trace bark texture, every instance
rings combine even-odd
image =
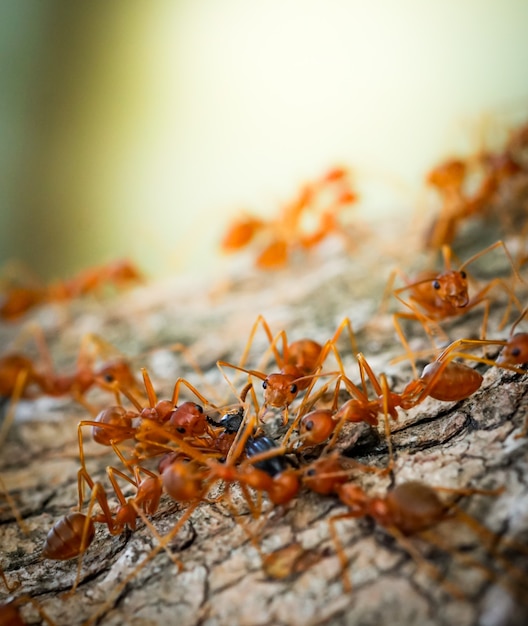
[[[57,624],[147,625],[165,623],[193,626],[373,624],[436,626],[521,626],[528,618],[526,561],[528,534],[527,438],[515,438],[527,418],[528,396],[525,376],[478,364],[485,379],[480,389],[466,401],[447,403],[429,399],[392,423],[395,455],[394,477],[358,472],[353,477],[370,495],[384,495],[392,482],[415,480],[450,488],[504,489],[499,495],[455,496],[459,507],[495,535],[485,535],[456,519],[445,521],[425,536],[400,541],[368,519],[345,519],[334,524],[346,557],[351,589],[347,591],[329,519],[347,511],[335,496],[325,497],[304,490],[289,505],[272,507],[265,501],[265,512],[255,521],[246,513],[237,524],[225,499],[199,505],[171,543],[171,554],[183,563],[182,572],[163,549],[123,588],[122,582],[157,543],[152,530],[140,521],[137,530],[112,537],[104,525],[98,525],[96,538],[82,559],[81,581],[74,595],[67,594],[76,576],[76,561],[43,560],[40,553],[49,528],[77,504],[77,422],[90,417],[84,408],[67,399],[22,400],[1,453],[0,474],[29,531],[21,530],[5,497],[0,500],[1,565],[10,583],[21,582],[12,595],[0,590],[0,597],[17,596],[26,622],[37,623],[42,619],[28,597],[34,598]],[[395,261],[384,242],[371,240],[352,253],[329,246],[274,273],[256,273],[246,257],[246,269],[231,270],[229,277],[201,283],[181,279],[145,286],[103,303],[88,298],[63,307],[44,307],[30,316],[45,330],[58,371],[72,369],[82,335],[95,332],[130,357],[136,372],[146,366],[161,398],[169,395],[176,377],[185,376],[215,403],[236,401],[215,365],[218,358],[237,363],[257,314],[264,315],[274,333],[285,328],[291,341],[307,336],[324,343],[347,315],[356,329],[358,346],[376,373],[385,372],[393,389],[401,390],[413,374],[405,364],[391,365],[390,361],[404,352],[395,335],[391,315],[378,313],[383,290]],[[339,447],[360,462],[383,467],[387,464],[387,447],[380,424],[378,440],[362,425],[349,425],[340,439]],[[93,478],[108,486],[105,466],[121,467],[114,452],[87,440],[87,466]],[[443,325],[450,339],[479,336],[483,307]],[[150,522],[160,535],[166,534],[187,509],[165,497]],[[505,337],[510,329],[497,330],[506,304],[498,289],[489,319],[490,335]],[[360,383],[351,347],[343,338],[338,344],[350,377]],[[414,350],[429,346],[419,323],[404,324]],[[248,363],[256,368],[268,345],[263,333],[257,332]],[[0,338],[7,347],[26,323],[2,325]],[[186,345],[204,373],[200,377],[189,364],[189,355],[169,349],[175,342]],[[88,402],[101,407],[114,403],[111,396],[96,390],[88,395]],[[266,568],[247,531],[255,535],[264,555],[275,554],[275,568]],[[496,253],[499,266],[486,259],[481,269],[491,278],[505,269]],[[235,488],[232,501],[244,512],[245,504]],[[517,295],[523,301],[527,287],[517,284]],[[464,260],[473,251],[470,246],[459,253]],[[276,426],[272,419],[267,426],[271,433]],[[427,261],[417,257],[414,268]]]

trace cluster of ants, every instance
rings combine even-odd
[[[81,420],[77,428],[80,467],[77,476],[78,506],[54,523],[40,552],[43,559],[78,560],[72,594],[82,579],[83,557],[95,540],[97,524],[113,535],[135,530],[141,521],[157,540],[157,544],[112,591],[103,606],[87,622],[94,623],[147,564],[164,550],[180,570],[185,567],[170,546],[200,505],[222,500],[260,555],[264,572],[272,578],[286,578],[303,550],[298,544],[266,555],[248,521],[265,519],[274,507],[285,507],[306,490],[339,500],[346,510],[329,518],[329,531],[340,562],[344,589],[351,590],[348,559],[337,532],[338,520],[370,516],[404,547],[419,566],[425,567],[447,593],[460,598],[462,592],[421,556],[409,536],[423,536],[443,520],[456,519],[477,533],[493,556],[519,587],[526,589],[528,576],[499,552],[492,533],[439,492],[446,491],[462,495],[499,493],[468,487],[450,490],[415,481],[399,482],[384,495],[372,495],[357,482],[359,473],[392,475],[395,461],[390,428],[401,415],[431,398],[439,402],[461,402],[480,389],[484,377],[465,360],[524,374],[528,356],[528,333],[515,332],[527,313],[516,295],[515,284],[525,282],[519,273],[526,258],[514,258],[501,240],[455,267],[450,245],[463,222],[475,216],[485,216],[507,186],[527,169],[528,127],[515,131],[502,151],[480,155],[476,163],[454,158],[431,170],[427,181],[441,197],[441,211],[427,233],[427,246],[442,251],[444,269],[424,272],[412,278],[394,272],[385,291],[404,307],[393,314],[394,326],[411,366],[412,379],[399,388],[384,373],[378,374],[358,348],[351,322],[346,317],[329,340],[323,343],[307,338],[290,342],[284,329],[274,335],[263,315],[256,319],[241,358],[235,363],[219,360],[218,367],[236,401],[214,401],[186,378],[178,378],[169,397],[160,400],[146,368],[140,385],[126,358],[97,361],[110,350],[103,339],[92,335],[85,338],[73,373],[56,374],[42,333],[35,334],[41,363],[17,351],[0,356],[0,396],[12,400],[0,433],[2,446],[18,400],[46,395],[71,397],[84,406],[92,418]],[[347,235],[341,215],[358,200],[349,171],[339,166],[303,187],[275,219],[266,220],[248,215],[233,223],[221,245],[228,253],[252,245],[261,246],[255,266],[265,269],[282,268],[298,250],[310,250],[331,235]],[[99,290],[105,285],[125,286],[141,281],[141,274],[131,263],[124,261],[92,269],[54,286],[8,285],[0,302],[0,318],[14,321],[36,306],[73,299]],[[381,420],[389,454],[385,467],[361,464],[339,452],[354,426],[361,422],[377,433]],[[468,266],[494,249],[503,250],[513,269],[511,282],[496,277],[472,293]],[[459,338],[438,347],[439,339],[447,340],[441,322],[464,314],[480,305],[485,309],[479,339]],[[512,306],[519,311],[506,339],[487,339],[487,327],[492,295],[500,290],[509,298],[501,329],[509,322]],[[89,430],[93,441],[115,453],[116,466],[106,467],[107,484],[93,478],[88,469],[85,442]],[[420,324],[431,342],[430,361],[419,375],[413,350],[404,330],[409,323]],[[176,501],[183,511],[169,532],[162,537],[151,521],[164,497]],[[0,606],[0,623],[24,624],[19,608],[28,601],[33,604],[43,620],[54,623],[38,603],[25,594]],[[259,365],[247,366],[257,331],[264,331],[269,347]],[[116,401],[100,411],[84,398],[93,386],[110,393]],[[355,377],[344,363],[343,334],[358,366]],[[6,489],[2,488],[22,529],[24,524]],[[17,589],[0,568],[0,575],[9,593]],[[500,352],[494,360],[483,351],[492,346]],[[528,421],[516,437],[527,436]],[[514,549],[525,554],[527,546],[515,544]],[[403,286],[394,289],[394,280],[399,277]]]
[[[311,250],[331,235],[342,235],[349,241],[343,221],[343,214],[358,201],[358,195],[353,182],[351,172],[345,167],[336,167],[323,174],[320,178],[302,185],[295,197],[283,206],[276,216],[268,219],[247,213],[233,221],[225,233],[220,244],[221,250],[226,253],[234,253],[250,245],[260,249],[255,260],[255,266],[260,269],[271,270],[284,267],[295,252]]]
[[[84,347],[73,375],[56,375],[51,368],[42,373],[29,358],[14,353],[1,358],[2,394],[16,399],[40,394],[71,395],[90,410],[93,418],[80,421],[77,428],[80,464],[78,472],[78,503],[75,510],[56,521],[43,544],[42,558],[64,560],[79,559],[73,593],[82,578],[82,558],[94,540],[97,525],[104,525],[113,536],[136,528],[140,519],[157,539],[157,544],[110,595],[106,603],[88,623],[92,623],[135,576],[164,549],[180,570],[185,566],[171,551],[170,544],[201,503],[222,499],[261,555],[265,573],[274,578],[289,575],[283,552],[264,554],[249,526],[241,521],[248,512],[254,520],[266,515],[266,507],[284,506],[296,499],[304,488],[326,497],[336,496],[348,510],[330,519],[330,532],[342,566],[344,588],[349,590],[348,561],[335,527],[336,520],[368,516],[386,529],[420,564],[420,558],[407,537],[423,533],[444,520],[456,518],[470,526],[481,537],[489,539],[490,532],[437,492],[442,490],[417,481],[401,482],[384,496],[371,495],[354,480],[360,472],[392,473],[391,421],[430,398],[443,402],[462,401],[478,391],[484,377],[463,361],[468,360],[525,374],[524,364],[528,362],[528,333],[515,333],[525,314],[512,285],[502,279],[494,279],[471,296],[466,267],[493,249],[502,249],[514,267],[512,256],[501,240],[476,254],[455,269],[450,248],[443,246],[444,271],[404,279],[405,285],[391,292],[407,308],[394,314],[395,327],[413,367],[413,378],[397,392],[384,374],[376,374],[357,344],[350,320],[345,318],[330,339],[323,344],[308,338],[290,342],[284,329],[275,335],[262,315],[257,318],[241,358],[237,364],[219,360],[217,366],[237,399],[236,403],[214,403],[191,382],[179,377],[169,398],[159,400],[147,369],[142,369],[143,387],[139,385],[125,359],[95,367],[95,358]],[[486,311],[480,339],[460,338],[439,349],[434,346],[434,357],[418,376],[414,357],[401,325],[402,319],[420,322],[434,345],[442,320],[463,314],[483,303]],[[375,429],[382,418],[389,456],[386,468],[362,465],[339,453],[337,445],[351,424],[364,423]],[[503,289],[510,304],[520,310],[507,339],[486,339],[486,324],[491,289]],[[113,450],[120,466],[106,469],[113,496],[101,481],[94,480],[87,468],[84,444],[88,428],[95,443]],[[149,519],[158,509],[164,494],[183,507],[183,512],[168,534],[161,536]],[[246,366],[257,330],[264,330],[276,367]],[[84,394],[94,384],[115,395],[115,403],[98,412],[84,400]],[[355,383],[345,366],[338,340],[347,334],[357,362],[360,382]],[[489,542],[489,549],[518,584],[526,585],[526,575],[512,564]],[[461,592],[429,564],[429,569],[446,591],[460,598]],[[477,349],[492,346],[501,348],[497,359],[472,353]],[[450,490],[460,494],[495,493],[472,488]],[[233,501],[235,491],[246,505],[243,512]],[[1,609],[17,612],[19,599]],[[99,345],[104,342],[91,336],[86,345]],[[193,398],[180,403],[182,389]],[[524,282],[516,267],[511,279]],[[262,400],[256,390],[257,380],[262,384]],[[247,375],[247,381],[239,384],[240,373]]]
[[[439,213],[429,226],[425,240],[425,246],[438,249],[447,244],[452,244],[463,223],[473,218],[480,217],[487,220],[496,216],[504,231],[513,231],[523,225],[526,212],[526,202],[528,163],[528,123],[514,130],[502,148],[496,151],[484,150],[469,158],[451,158],[439,164],[427,174],[426,183],[437,192],[441,200]],[[514,207],[508,197],[513,189],[515,197]],[[524,195],[524,203],[518,199]]]
[[[528,200],[528,123],[513,130],[504,145],[496,150],[482,150],[466,158],[454,157],[441,162],[426,174],[425,182],[437,195],[439,203],[438,212],[427,228],[422,241],[426,250],[441,250],[443,246],[452,244],[461,228],[468,221],[478,218],[486,220],[493,219],[504,234],[523,228]],[[344,167],[335,167],[317,179],[304,184],[290,202],[284,204],[274,216],[267,218],[247,213],[235,219],[226,231],[220,243],[221,251],[231,254],[251,246],[257,251],[254,263],[258,269],[273,270],[284,267],[295,252],[306,252],[316,247],[327,238],[339,236],[349,245],[357,236],[358,223],[354,223],[354,235],[350,235],[346,218],[348,211],[361,200],[351,171]]]

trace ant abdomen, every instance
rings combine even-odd
[[[427,529],[436,524],[444,518],[449,507],[441,500],[434,489],[418,481],[410,481],[398,485],[388,493],[385,503],[390,514],[392,524],[405,534],[410,535]]]
[[[95,526],[91,518],[79,512],[72,512],[58,520],[51,529],[47,535],[42,553],[43,558],[59,560],[66,560],[77,557],[84,552],[94,539],[95,533]]]
[[[462,363],[451,361],[446,364],[439,361],[435,361],[426,365],[422,373],[421,380],[427,382],[433,378],[440,367],[444,368],[441,375],[437,377],[427,394],[433,398],[442,401],[458,401],[467,398],[479,389],[482,383],[483,377],[478,371]]]

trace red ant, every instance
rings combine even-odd
[[[427,235],[425,244],[427,248],[440,249],[443,245],[451,244],[454,239],[460,223],[467,218],[483,213],[488,210],[504,188],[505,183],[526,170],[526,165],[523,161],[522,155],[527,143],[527,126],[524,126],[512,134],[503,151],[495,153],[486,152],[477,158],[481,179],[474,192],[468,193],[467,187],[472,178],[469,160],[453,159],[448,160],[431,170],[427,176],[427,183],[437,190],[442,200],[440,215],[434,220]],[[501,217],[505,217],[501,211]]]
[[[94,368],[95,352],[108,351],[108,345],[100,338],[92,334],[86,335],[83,339],[77,360],[76,368],[73,374],[59,375],[55,373],[49,352],[42,332],[36,328],[32,330],[45,367],[37,367],[29,357],[16,353],[7,354],[0,358],[0,396],[9,397],[16,393],[22,397],[31,397],[31,389],[35,388],[42,394],[55,397],[68,395],[92,411],[91,407],[84,401],[84,396],[93,386],[112,391],[115,384],[127,389],[135,389],[137,384],[128,363],[121,357]]]
[[[252,216],[245,216],[234,222],[225,234],[220,246],[226,252],[236,251],[246,246],[260,234],[270,241],[256,259],[255,265],[261,269],[276,269],[285,265],[292,250],[296,248],[309,249],[318,244],[332,233],[340,233],[344,229],[337,218],[338,212],[357,201],[357,196],[352,187],[347,170],[335,167],[314,183],[304,185],[294,200],[285,206],[277,218],[266,221]],[[318,216],[319,221],[311,232],[307,232],[305,226],[305,217],[309,211]],[[331,193],[330,202],[324,197]]]
[[[58,282],[45,286],[26,287],[22,286],[14,286],[6,290],[0,308],[0,318],[11,320],[18,318],[32,308],[41,304],[69,300],[97,291],[106,283],[111,284],[118,288],[124,287],[131,283],[137,283],[143,280],[143,276],[135,266],[128,260],[118,260],[106,265],[85,270],[73,278],[66,281]]]
[[[500,286],[509,294],[509,305],[512,301],[520,308],[520,304],[512,290],[501,278],[495,278],[470,298],[468,290],[469,285],[468,278],[465,268],[480,257],[501,246],[514,269],[514,274],[518,279],[522,280],[514,266],[511,256],[503,241],[500,240],[473,255],[455,270],[451,266],[452,250],[447,246],[443,246],[442,250],[444,261],[444,271],[439,274],[433,271],[422,272],[415,281],[410,281],[404,276],[405,286],[397,289],[391,293],[412,312],[394,312],[393,319],[397,333],[408,355],[412,354],[410,348],[398,321],[400,319],[420,320],[429,335],[433,334],[430,328],[430,322],[439,322],[445,319],[463,314],[484,301],[485,307],[480,339],[485,339],[490,304],[488,293],[493,287]],[[410,292],[409,299],[405,300],[399,295],[406,291]],[[410,358],[413,368],[415,372],[414,360]],[[392,284],[393,276],[389,282],[389,290]],[[441,330],[436,323],[435,328]],[[509,307],[504,317],[508,315]]]
[[[116,513],[112,514],[104,488],[101,483],[93,481],[83,464],[78,473],[79,489],[79,511],[72,512],[58,520],[49,531],[42,552],[42,558],[60,560],[79,559],[76,578],[73,586],[69,593],[73,594],[79,583],[83,556],[95,538],[95,523],[105,523],[111,535],[118,535],[128,527],[132,530],[136,529],[137,518],[140,516],[159,540],[157,533],[145,516],[154,514],[158,509],[162,491],[162,485],[159,475],[137,465],[134,469],[134,479],[130,478],[127,474],[113,467],[107,467],[106,472],[119,503]],[[116,479],[121,478],[132,485],[136,490],[136,496],[126,499]],[[84,499],[84,484],[88,485],[92,493],[87,513],[83,514],[80,510]],[[93,508],[96,502],[100,505],[101,513],[93,514]],[[141,479],[140,472],[146,474],[146,478]],[[174,561],[180,566],[179,560]]]
[[[359,485],[349,482],[339,485],[336,490],[340,500],[349,508],[348,512],[334,516],[330,521],[331,534],[337,549],[345,573],[348,563],[334,526],[338,520],[368,516],[372,518],[397,540],[419,566],[425,567],[434,578],[440,579],[440,573],[432,564],[428,563],[407,537],[418,535],[445,551],[451,551],[438,537],[428,531],[445,520],[458,521],[468,526],[487,543],[489,552],[501,562],[504,568],[517,578],[526,579],[525,575],[510,564],[507,560],[494,546],[497,538],[488,530],[456,506],[454,502],[445,502],[438,496],[438,491],[445,491],[462,495],[478,494],[489,495],[499,495],[504,489],[489,491],[469,488],[465,489],[435,488],[414,480],[396,485],[385,497],[369,497]],[[461,598],[460,589],[444,579],[441,584],[453,596]],[[464,561],[478,567],[491,577],[496,578],[494,573],[486,571],[483,566],[464,554],[457,554]],[[352,588],[346,573],[344,581],[347,589]],[[525,546],[516,546],[525,552]]]
[[[81,421],[78,426],[79,451],[81,467],[78,473],[79,510],[84,500],[84,487],[86,483],[92,492],[87,516],[78,510],[58,520],[49,532],[42,555],[46,558],[59,559],[68,559],[82,556],[95,537],[95,522],[106,523],[111,534],[120,534],[126,526],[135,529],[136,520],[141,510],[148,514],[154,513],[158,507],[162,489],[162,483],[160,477],[149,470],[137,466],[133,467],[137,461],[126,459],[116,445],[128,439],[138,439],[139,433],[150,430],[153,424],[170,424],[171,417],[175,417],[175,424],[180,423],[183,414],[184,425],[189,426],[188,405],[197,406],[192,403],[185,403],[180,411],[175,407],[181,383],[188,385],[190,389],[200,396],[199,392],[183,379],[179,379],[175,385],[172,401],[158,401],[147,372],[143,369],[143,375],[150,406],[143,409],[127,389],[119,389],[133,401],[139,412],[126,411],[122,406],[114,406],[101,411],[94,421]],[[120,470],[111,467],[107,468],[108,476],[119,502],[118,512],[113,516],[109,507],[105,491],[100,483],[94,483],[87,470],[83,444],[82,427],[91,426],[95,442],[101,444],[111,446],[122,462],[134,475],[134,480]],[[119,477],[136,487],[136,496],[127,501],[115,478]],[[151,446],[146,452],[154,450],[154,454],[164,453],[165,448],[160,449],[157,441],[150,441]],[[91,515],[95,502],[99,503],[103,514]],[[207,426],[203,413],[194,411],[193,416]],[[133,426],[133,421],[138,416],[141,420],[139,426]],[[78,574],[74,589],[78,583],[81,564],[80,560]],[[140,472],[146,473],[148,478],[140,479]],[[166,441],[165,433],[169,430],[163,429],[164,436],[159,441]],[[192,428],[197,429],[195,420]]]
[[[465,347],[485,345],[502,345],[506,355],[511,349],[511,344],[515,343],[516,353],[519,335],[513,335],[509,341],[497,340],[475,340],[461,339],[452,343],[440,353],[434,361],[426,365],[421,375],[407,384],[400,394],[390,389],[385,375],[376,376],[364,356],[360,352],[357,357],[362,383],[362,390],[346,376],[339,354],[335,351],[341,372],[334,395],[334,401],[332,409],[315,409],[305,414],[300,411],[284,438],[283,443],[287,442],[295,428],[299,427],[299,438],[304,445],[311,446],[323,443],[331,437],[328,447],[332,446],[345,422],[365,422],[372,426],[377,426],[379,414],[385,416],[386,433],[388,438],[389,452],[392,457],[388,416],[397,421],[398,415],[397,409],[409,410],[424,401],[427,396],[440,401],[460,401],[469,397],[480,388],[483,378],[479,372],[463,363],[454,361],[455,358],[462,358],[497,366],[520,373],[525,373],[513,363],[508,363],[506,356],[495,361],[460,351]],[[352,397],[337,409],[337,397],[341,381]],[[370,399],[365,391],[367,378],[376,394],[375,399]],[[527,336],[522,336],[524,349],[528,343]],[[307,400],[304,406],[309,406],[313,401]],[[512,329],[512,334],[516,324],[521,320],[521,316]]]
[[[351,343],[355,348],[355,337],[349,319],[345,317],[333,336],[324,346],[313,340],[307,338],[288,343],[286,332],[282,330],[274,338],[268,324],[263,316],[259,315],[251,331],[239,365],[234,365],[224,361],[218,361],[217,364],[223,373],[222,367],[228,367],[243,372],[263,380],[264,398],[264,407],[284,408],[283,421],[285,425],[288,420],[288,408],[300,391],[306,391],[308,396],[319,375],[332,375],[332,373],[320,374],[321,369],[328,354],[337,341],[344,329],[347,329]],[[248,355],[259,325],[263,328],[280,371],[269,374],[243,367]],[[282,354],[278,351],[277,344],[282,340]]]

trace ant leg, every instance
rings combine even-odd
[[[318,361],[319,367],[322,367],[330,351],[332,351],[336,360],[340,366],[340,370],[344,369],[342,366],[342,360],[336,345],[344,330],[347,330],[349,342],[354,356],[359,352],[355,333],[349,318],[345,317],[341,322],[335,332],[332,338],[325,343],[321,351]]]
[[[203,386],[207,388],[207,392],[209,396],[216,397],[217,391],[209,382],[206,378],[204,372],[189,348],[180,342],[169,345],[163,348],[169,351],[182,354],[186,362],[200,379],[200,386]]]
[[[434,565],[426,560],[409,538],[404,535],[400,530],[393,526],[385,527],[385,529],[411,557],[418,568],[425,570],[429,577],[437,581],[444,590],[456,599],[463,600],[465,597],[458,586],[444,579],[441,571]]]
[[[383,399],[383,413],[386,439],[388,448],[389,462],[385,470],[385,473],[392,473],[394,466],[394,457],[389,419],[389,411],[390,391],[385,374],[380,375]]]
[[[448,337],[438,324],[434,323],[435,328],[435,332],[430,329],[431,321],[417,310],[413,309],[413,313],[409,313],[401,311],[393,314],[393,325],[405,351],[406,358],[398,358],[398,361],[405,360],[409,360],[411,365],[414,377],[418,377],[414,355],[415,353],[411,350],[410,346],[399,321],[401,319],[413,320],[421,323],[425,331],[431,345],[433,353],[437,353],[438,349],[433,339],[435,334],[440,335],[443,341],[447,341]],[[412,308],[411,304],[405,303]]]
[[[0,567],[0,577],[2,580],[5,586],[8,593],[12,593],[13,592],[21,586],[21,582],[17,579],[11,586],[9,583],[4,571],[2,567]]]
[[[334,381],[330,381],[323,386],[323,387],[313,394],[309,393],[306,394],[297,410],[297,414],[290,425],[282,440],[281,445],[284,446],[289,443],[294,431],[298,429],[300,421],[308,412],[312,410],[316,402],[326,393],[328,388],[332,383]],[[336,385],[333,396],[333,411],[335,412],[337,408],[338,397],[339,391],[339,387],[342,376],[338,374]],[[293,444],[297,441],[302,440],[302,437],[297,437],[291,443]]]
[[[18,525],[21,529],[25,535],[29,535],[29,529],[23,519],[21,514],[16,505],[14,500],[7,487],[3,479],[0,476],[0,491],[4,496]]]
[[[462,271],[466,266],[470,264],[478,258],[486,254],[499,247],[502,247],[506,256],[507,257],[512,268],[513,272],[515,276],[520,282],[525,283],[524,279],[523,279],[516,268],[513,258],[506,245],[503,240],[499,240],[494,243],[480,251],[475,254],[468,259],[459,267],[459,271]]]
[[[74,583],[71,589],[65,595],[65,597],[71,597],[75,592],[80,582],[82,566],[82,560],[85,553],[89,546],[89,542],[90,529],[93,525],[92,512],[96,502],[98,502],[106,515],[108,515],[108,526],[113,523],[109,509],[105,491],[100,483],[94,483],[92,479],[86,470],[81,468],[78,473],[78,479],[79,485],[82,479],[89,485],[92,492],[84,522],[79,549],[77,567],[77,571]]]
[[[28,339],[24,336],[27,336],[32,339],[36,347],[39,357],[39,359],[42,364],[45,371],[48,372],[47,376],[54,377],[55,373],[55,369],[48,344],[42,327],[35,322],[32,322],[26,326],[22,332],[22,342],[27,343]]]
[[[131,503],[134,508],[136,513],[140,518],[159,544],[163,543],[163,548],[171,560],[178,569],[180,573],[184,568],[183,562],[175,556],[172,552],[170,548],[167,544],[163,542],[163,538],[152,523],[141,509],[133,499]]]
[[[26,368],[20,371],[17,375],[15,383],[8,407],[5,413],[3,422],[0,431],[0,449],[2,448],[7,438],[10,429],[15,419],[15,415],[16,407],[20,400],[24,391],[29,372]]]
[[[348,570],[350,563],[342,544],[335,526],[336,522],[357,517],[352,513],[348,512],[348,513],[337,514],[329,518],[328,522],[330,535],[335,547],[337,556],[338,556],[341,566],[341,571],[343,582],[343,587],[346,593],[350,593],[352,590],[352,582],[349,575]]]
[[[254,323],[242,354],[242,356],[238,364],[239,368],[243,368],[246,362],[259,326],[261,325],[267,337],[270,348],[273,351],[276,361],[280,368],[283,363],[276,346],[277,340],[275,342],[270,328],[267,322],[263,316],[259,315]],[[287,345],[285,334],[282,336],[283,342],[283,354],[285,348]]]
[[[212,403],[195,387],[189,382],[185,379],[180,377],[177,380],[174,386],[172,397],[172,403],[176,406],[178,402],[179,397],[179,393],[181,385],[184,385],[190,391],[206,406],[208,406],[214,409],[218,409],[218,407]]]
[[[141,509],[140,503],[137,500],[141,482],[139,476],[141,471],[150,477],[160,481],[160,476],[145,468],[139,467],[134,468],[135,481],[119,469],[112,467],[107,467],[106,472],[121,506],[121,512],[125,511],[119,517],[119,524],[113,519],[109,510],[105,493],[102,501],[98,500],[103,510],[104,523],[107,523],[109,530],[111,534],[120,534],[124,525],[128,525],[132,530],[136,530],[136,520],[138,515],[159,542],[161,537],[155,528],[148,519]],[[128,503],[117,481],[116,475],[131,484],[138,492]],[[174,557],[169,548],[165,545],[165,549],[171,559],[180,570],[184,567],[180,560]],[[159,495],[158,500],[152,508],[158,509]]]
[[[253,434],[257,426],[257,415],[249,412],[244,418],[244,421],[238,430],[226,458],[226,464],[234,464],[243,454],[247,441]]]
[[[155,391],[150,377],[146,369],[147,368],[141,368],[141,371],[145,388],[146,393],[150,408],[154,408],[157,403],[157,395]]]
[[[191,516],[202,500],[200,498],[195,502],[190,504],[175,525],[168,534],[162,537],[161,540],[133,570],[110,592],[105,603],[86,621],[84,626],[90,626],[98,622],[100,617],[111,607],[126,587],[150,561],[152,561],[159,552],[167,547],[181,528]]]
[[[527,588],[528,574],[516,566],[496,548],[499,537],[480,524],[473,517],[456,507],[455,518],[466,524],[481,540],[489,555],[495,559],[511,579],[522,584],[523,588]],[[429,543],[452,555],[461,563],[480,570],[487,580],[493,583],[497,583],[510,591],[507,584],[509,581],[504,579],[504,575],[488,567],[464,551],[454,550],[445,540],[429,531],[421,531],[420,535]],[[528,547],[513,541],[509,546],[517,552],[528,554]]]
[[[266,379],[266,375],[261,372],[255,370],[251,370],[229,363],[230,362],[219,360],[221,361],[217,361],[217,366],[222,374],[223,377],[235,396],[238,397],[238,393],[233,382],[229,378],[225,372],[223,368],[226,367],[248,374],[249,377],[254,376],[258,378],[263,381]]]

